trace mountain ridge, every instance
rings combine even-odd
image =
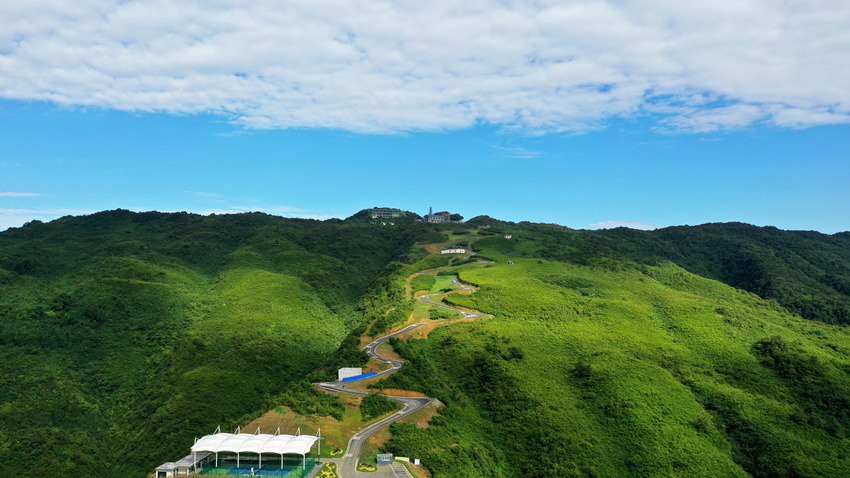
[[[439,373],[430,392],[451,406],[468,388],[481,389],[484,378],[474,374],[461,378],[431,355],[445,346],[460,358],[470,352],[449,340],[456,333],[469,339],[472,362],[487,367],[509,395],[463,398],[475,404],[475,417],[450,407],[443,422],[460,435],[497,448],[482,454],[498,464],[489,476],[514,476],[517,470],[503,461],[518,458],[461,427],[448,416],[455,412],[499,436],[500,426],[515,427],[506,399],[530,404],[526,384],[542,380],[506,350],[513,346],[535,361],[527,338],[506,335],[498,323],[535,324],[529,331],[564,330],[570,319],[585,323],[594,310],[649,310],[667,332],[689,329],[686,309],[676,305],[674,314],[627,291],[644,290],[675,305],[693,303],[709,329],[738,334],[763,322],[792,321],[780,341],[762,333],[730,346],[749,364],[740,370],[760,375],[769,360],[769,381],[792,401],[773,406],[786,411],[779,422],[759,419],[757,428],[771,437],[803,433],[815,456],[823,456],[819,443],[832,443],[850,430],[840,380],[848,373],[846,331],[850,269],[850,232],[831,235],[722,223],[647,231],[621,229],[585,232],[555,225],[501,221],[481,215],[462,224],[427,224],[402,221],[387,227],[366,221],[289,219],[258,213],[210,216],[118,210],[30,225],[0,232],[0,448],[7,452],[0,471],[13,473],[18,463],[34,463],[33,476],[61,476],[100,466],[105,477],[145,472],[184,448],[197,431],[236,424],[276,404],[288,403],[287,392],[307,380],[330,380],[334,367],[363,360],[359,336],[405,321],[412,308],[405,300],[404,279],[419,268],[432,268],[448,258],[426,253],[423,244],[461,244],[496,262],[492,267],[457,274],[483,287],[474,298],[456,297],[451,300],[496,315],[494,321],[433,332],[434,343],[397,343],[415,373],[417,360]],[[733,452],[710,452],[737,470],[758,476],[752,450],[770,442],[749,442],[729,431],[731,411],[701,403],[706,430]],[[587,369],[609,370],[590,353],[566,346],[557,361],[568,369],[566,388],[576,394]],[[515,261],[515,291],[501,291],[512,303],[494,306],[492,292],[503,286],[501,276],[486,275],[506,266]],[[824,390],[834,390],[839,401],[819,401],[798,387],[806,379],[794,370],[808,370]],[[572,463],[560,462],[557,475],[594,474],[593,454]],[[763,468],[773,474],[787,465],[801,476],[810,476],[805,459],[788,463],[773,457]],[[705,401],[731,400],[710,378],[699,381]],[[628,471],[627,442],[601,438],[599,442],[617,452],[619,466]],[[722,281],[770,300],[752,302],[699,276]],[[407,451],[418,441],[402,428],[388,447]],[[435,476],[462,476],[444,458],[432,456]],[[710,354],[680,352],[693,366],[714,367]],[[843,327],[816,325],[809,337],[795,315]],[[397,387],[423,388],[421,378],[401,375]],[[549,430],[555,443],[577,439],[570,432]],[[650,460],[632,472],[671,468]],[[649,360],[646,370],[669,369],[671,363]],[[484,449],[476,446],[464,450],[472,463]],[[821,366],[806,366],[810,357],[830,359]],[[474,331],[484,331],[497,342],[479,341]],[[760,418],[768,410],[748,405],[749,412]],[[630,313],[617,320],[634,321],[640,314]],[[542,438],[522,432],[531,444]],[[610,407],[627,397],[614,394]],[[572,410],[578,402],[556,402]]]

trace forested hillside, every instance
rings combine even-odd
[[[482,215],[462,225],[415,224],[410,216],[389,227],[371,223],[364,211],[342,222],[287,219],[258,213],[217,216],[116,211],[28,225],[0,233],[0,474],[43,476],[84,475],[96,467],[104,477],[139,476],[187,451],[194,437],[220,426],[232,428],[280,404],[312,411],[310,381],[330,379],[336,367],[366,361],[360,348],[362,334],[374,336],[408,319],[414,308],[405,291],[405,280],[417,271],[445,265],[448,257],[432,253],[448,243],[466,245],[493,264],[462,260],[468,265],[445,272],[481,287],[475,294],[449,296],[457,304],[492,314],[494,318],[436,328],[427,340],[395,341],[396,350],[411,364],[381,386],[422,391],[446,404],[428,428],[395,425],[388,450],[421,457],[436,478],[541,476],[842,476],[850,473],[850,334],[850,235],[784,231],[732,223],[642,231],[626,230],[580,231],[554,225],[502,222]]]
[[[194,436],[237,423],[241,417],[262,410],[294,380],[302,380],[320,367],[362,317],[355,306],[388,264],[411,250],[411,229],[373,227],[356,222],[295,220],[257,214],[206,217],[188,214],[133,213],[121,210],[30,225],[0,233],[0,473],[31,476],[74,476],[98,468],[100,476],[141,476],[158,464],[188,450]]]
[[[651,266],[604,256],[590,256],[576,263],[526,257],[546,248],[554,254],[552,238],[522,226],[511,229],[510,240],[489,231],[468,241],[495,264],[454,269],[462,280],[481,287],[475,294],[450,296],[453,303],[494,315],[492,319],[437,328],[426,339],[396,340],[392,344],[410,364],[379,387],[417,389],[445,404],[429,428],[394,424],[387,451],[422,458],[436,478],[461,477],[577,476],[636,477],[667,476],[749,476],[766,477],[843,476],[850,474],[850,339],[847,328],[801,319],[776,303],[690,273],[670,262]],[[578,253],[565,247],[565,255]]]

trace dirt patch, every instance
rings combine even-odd
[[[431,476],[425,470],[415,465],[409,464],[405,464],[405,466],[415,478],[428,478]]]
[[[421,338],[427,338],[430,332],[432,331],[437,327],[443,324],[445,322],[439,322],[422,326],[415,329],[399,337],[407,341],[414,339]]]
[[[364,445],[363,452],[360,459],[367,457],[373,452],[381,450],[384,446],[392,437],[388,427],[386,427],[376,432],[368,438]]]
[[[386,377],[373,377],[371,378],[363,379],[347,383],[345,388],[355,391],[368,393],[377,392],[377,390],[372,389],[368,388],[369,385],[384,379]]]
[[[411,275],[406,278],[404,286],[405,290],[405,296],[408,300],[411,298],[412,288],[411,284],[411,280],[418,275],[420,274],[418,272]]]
[[[452,319],[436,321],[433,323],[416,329],[408,334],[404,334],[406,340],[417,338],[428,338],[430,332],[437,328],[439,326],[462,322],[471,322],[477,320],[476,318],[463,318],[459,319]],[[418,335],[417,332],[421,332]]]
[[[297,414],[287,407],[279,407],[268,412],[241,428],[241,431],[245,433],[255,433],[259,427],[262,433],[274,434],[278,427],[283,434],[294,434],[300,427],[302,434],[315,434],[318,429],[338,428],[341,424],[341,422],[330,416],[310,418]]]
[[[380,361],[373,358],[370,358],[365,367],[363,373],[374,372],[378,373],[390,369],[391,365],[383,361]]]
[[[423,393],[419,392],[397,389],[384,389],[379,391],[386,395],[396,396],[403,397],[426,397]]]
[[[370,359],[362,370],[362,373],[366,373],[373,372],[377,373],[384,370],[389,367],[382,368],[383,365],[387,365],[384,362],[378,361],[374,359]]]
[[[429,423],[432,418],[439,415],[438,410],[438,406],[432,403],[414,413],[403,418],[398,421],[405,423],[410,423],[422,428],[427,428],[431,425]]]
[[[402,358],[392,347],[388,342],[383,342],[377,349],[377,353],[384,357],[385,357],[391,360],[402,360]]]
[[[283,433],[288,433],[289,430],[296,430],[302,424],[303,420],[295,420],[295,414],[286,407],[279,407],[285,411],[282,413],[276,410],[271,410],[242,428],[244,432],[253,433],[258,427],[266,433],[274,433],[279,426]]]
[[[412,318],[412,313],[410,318],[403,323],[395,326],[390,329],[383,334],[382,335],[382,336],[391,334],[417,322]]]
[[[371,445],[377,445],[378,448],[387,442],[392,436],[387,427],[380,430],[376,432],[367,439],[367,443]]]
[[[434,254],[441,254],[442,248],[442,244],[432,244],[424,247],[427,252]]]

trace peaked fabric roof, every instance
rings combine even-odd
[[[193,452],[209,452],[218,453],[222,452],[245,453],[297,454],[306,455],[319,438],[311,435],[301,435],[295,436],[289,435],[252,434],[240,433],[236,434],[226,433],[217,433],[205,436],[197,440],[191,448]]]

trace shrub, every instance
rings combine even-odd
[[[375,418],[390,412],[401,408],[400,404],[379,393],[371,393],[364,397],[361,404],[361,413],[364,419],[368,419]]]

